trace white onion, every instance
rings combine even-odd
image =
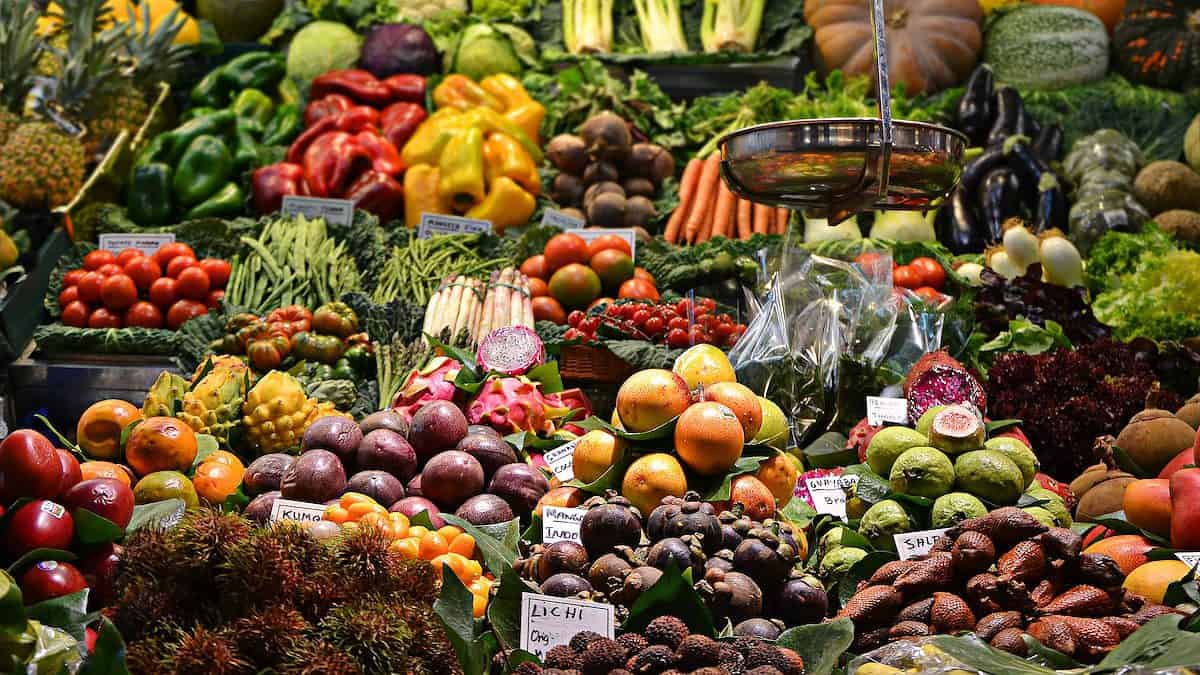
[[[1001,247],[995,247],[988,249],[985,253],[986,265],[998,274],[1007,279],[1013,279],[1021,275],[1024,271],[1012,262],[1006,250]]]
[[[1062,286],[1071,287],[1083,285],[1083,262],[1080,254],[1076,247],[1057,229],[1051,229],[1040,236],[1039,253],[1045,278],[1050,283]]]
[[[980,276],[983,270],[983,266],[977,263],[972,263],[968,262],[961,265],[954,270],[973,286],[979,286],[983,284]]]
[[[1005,223],[1003,238],[1003,246],[1008,255],[1009,261],[1023,272],[1033,263],[1038,262],[1039,256],[1039,241],[1037,236],[1031,232],[1019,218],[1013,218]]]

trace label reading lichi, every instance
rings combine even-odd
[[[521,617],[520,648],[534,654],[541,660],[553,646],[566,645],[578,632],[591,631],[612,639],[615,629],[615,607],[611,604],[555,597],[525,592],[522,596]]]

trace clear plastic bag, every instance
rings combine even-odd
[[[957,661],[932,645],[928,637],[923,639],[903,640],[893,642],[851,660],[846,669],[847,675],[897,675],[901,673],[941,674],[967,675],[975,673],[985,675]]]
[[[1102,129],[1077,141],[1064,159],[1063,165],[1066,175],[1073,183],[1080,184],[1084,175],[1093,170],[1099,168],[1115,171],[1132,178],[1143,163],[1144,159],[1137,144],[1119,132],[1111,129]]]

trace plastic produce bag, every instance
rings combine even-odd
[[[898,675],[902,673],[942,674],[967,675],[980,672],[963,664],[944,653],[929,642],[928,638],[913,640],[903,640],[890,643],[853,659],[848,665],[846,671],[847,675]]]

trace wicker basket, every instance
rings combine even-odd
[[[606,349],[582,345],[568,345],[561,350],[559,368],[562,379],[584,382],[613,383],[623,382],[633,370],[632,366]]]

